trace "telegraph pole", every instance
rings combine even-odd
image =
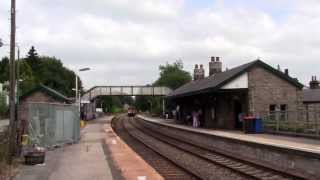
[[[15,97],[16,97],[15,90],[16,79],[15,74],[16,74],[15,69],[15,48],[16,42],[15,44],[16,30],[16,0],[11,0],[11,11],[10,9],[11,17],[11,24],[10,45],[10,90],[9,94],[10,102],[10,121],[9,140],[8,164],[12,164],[13,156],[15,152],[16,142],[17,125],[16,118]]]

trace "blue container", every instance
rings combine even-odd
[[[263,133],[263,128],[262,119],[260,118],[256,118],[255,121],[255,126],[254,130],[255,128],[255,133]]]

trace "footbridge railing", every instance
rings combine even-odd
[[[99,96],[165,96],[169,94],[172,90],[171,89],[167,87],[155,86],[95,86],[89,90],[82,96],[81,101],[83,102],[87,102],[92,100]]]

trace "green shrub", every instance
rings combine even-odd
[[[5,95],[0,93],[0,117],[2,116],[6,116],[8,112],[8,105],[6,103],[6,97],[4,96]]]

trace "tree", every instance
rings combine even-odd
[[[34,46],[32,46],[28,53],[26,58],[25,59],[31,68],[32,68],[33,72],[37,72],[39,69],[41,62],[40,58],[39,58],[38,54],[35,49]]]
[[[190,81],[191,81],[192,78],[189,72],[183,70],[183,64],[181,60],[179,60],[171,64],[167,63],[166,65],[160,65],[159,68],[160,72],[160,76],[155,82],[153,85],[160,86],[166,86],[172,89],[175,89]]]
[[[36,84],[36,80],[32,70],[28,63],[24,60],[20,60],[19,65],[19,77],[16,78],[19,80],[19,88],[20,92],[19,93],[20,95],[25,93],[32,89]]]
[[[183,70],[183,64],[181,60],[179,60],[171,64],[167,63],[166,65],[160,65],[159,68],[160,73],[158,74],[160,75],[158,79],[153,83],[153,86],[164,86],[168,87],[172,89],[175,89],[190,81],[191,81],[192,78],[189,72]],[[150,110],[151,110],[152,113],[159,114],[162,112],[162,101],[161,97],[146,96],[146,97],[142,96],[140,97],[136,97],[136,101],[135,102],[136,108],[143,111]],[[172,106],[169,101],[166,106]],[[152,111],[151,109],[152,106]]]
[[[75,87],[75,73],[62,65],[64,64],[58,59],[54,57],[39,56],[33,45],[28,53],[26,58],[20,60],[19,63],[20,67],[19,78],[16,79],[23,80],[19,83],[20,95],[32,89],[35,85],[42,84],[48,86],[69,97],[75,96],[75,92],[71,89]],[[0,83],[3,83],[9,80],[9,58],[3,58],[0,62]],[[83,91],[81,79],[78,79],[80,91]]]
[[[9,59],[8,57],[4,57],[0,62],[0,83],[4,83],[4,82],[9,80]]]
[[[4,94],[0,93],[0,117],[6,115],[8,112],[8,107],[6,103],[6,96],[5,98]]]
[[[135,105],[136,109],[143,111],[151,110],[150,109],[151,105],[150,104],[150,99],[153,97],[143,96],[136,96],[135,101]]]

